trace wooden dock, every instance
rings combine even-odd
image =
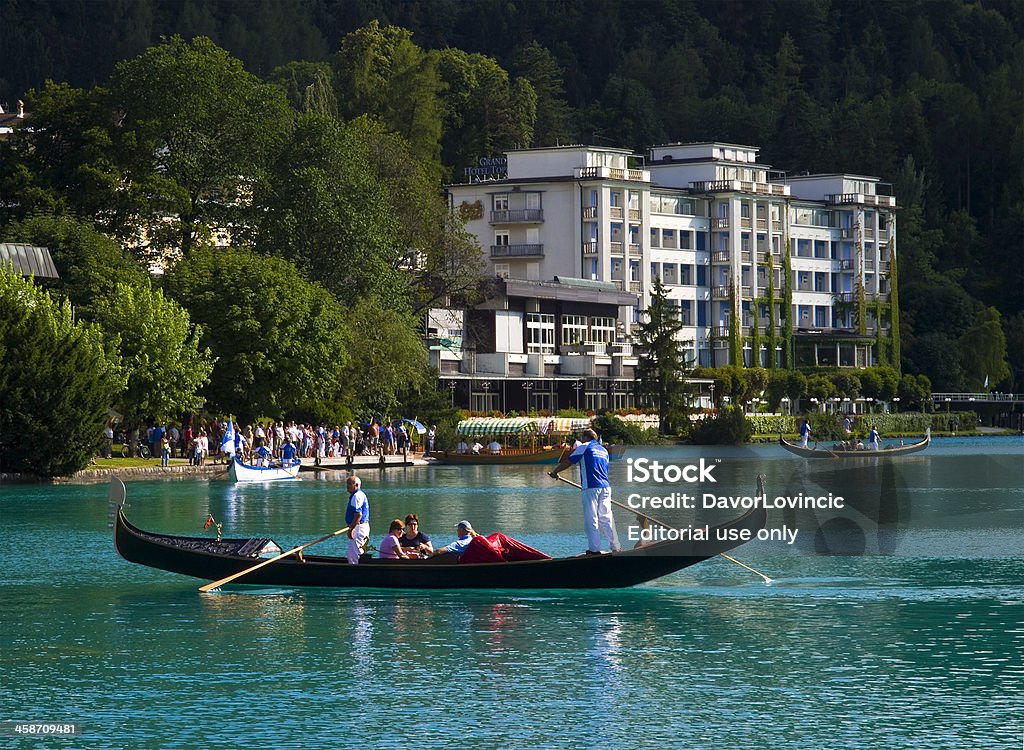
[[[359,455],[334,458],[322,458],[317,466],[315,458],[303,458],[300,472],[337,471],[380,469],[427,466],[440,463],[435,459],[419,454],[395,454],[378,456],[372,455]]]

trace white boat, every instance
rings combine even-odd
[[[229,470],[229,474],[232,480],[237,483],[244,482],[258,482],[288,480],[296,480],[302,461],[293,458],[290,462],[284,461],[276,461],[268,466],[255,466],[242,463],[237,457],[233,457]]]

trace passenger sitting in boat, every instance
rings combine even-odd
[[[419,531],[419,523],[417,514],[412,514],[406,515],[405,522],[405,533],[398,539],[405,552],[411,555],[418,555],[416,554],[428,555],[432,554],[433,550],[430,537]]]
[[[435,550],[431,555],[436,556],[446,554],[451,554],[457,556],[461,556],[477,534],[473,529],[469,521],[463,519],[457,526],[457,540],[439,549]]]
[[[483,448],[482,444],[478,441],[474,441],[473,445],[471,446],[471,450],[473,454],[479,454]]]
[[[379,549],[381,559],[409,559],[410,557],[400,543],[399,538],[406,527],[400,519],[394,519],[390,524],[388,533],[381,542]]]
[[[501,444],[495,439],[488,444],[488,449],[491,454],[500,454],[502,449]]]
[[[458,443],[457,448],[457,453],[461,454],[465,454],[469,452],[469,445],[463,440]]]

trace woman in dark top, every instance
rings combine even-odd
[[[434,550],[431,544],[430,537],[419,531],[419,525],[418,516],[414,513],[406,516],[405,521],[405,531],[399,539],[400,544],[405,551],[409,553],[429,555]]]

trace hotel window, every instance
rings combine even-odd
[[[503,278],[505,279],[510,278],[510,273],[511,265],[507,263],[495,263],[494,265],[495,275],[499,278]]]
[[[828,292],[828,274],[817,272],[814,275],[814,292]]]
[[[666,249],[677,249],[676,235],[676,231],[673,229],[662,229],[662,247]]]
[[[495,194],[493,197],[493,209],[496,211],[504,211],[508,210],[509,204],[509,198],[508,194]]]
[[[682,285],[693,285],[693,280],[692,266],[688,265],[680,265],[680,278],[679,283]]]
[[[527,313],[527,335],[528,353],[535,354],[554,353],[555,331],[555,320],[554,315],[538,313]]]
[[[683,325],[689,326],[692,325],[692,302],[689,300],[682,300],[680,303],[680,319]]]
[[[724,201],[718,203],[718,217],[720,218],[727,219],[729,216],[729,203]]]
[[[583,343],[587,337],[587,318],[583,315],[562,315],[562,345],[569,345]]]
[[[750,218],[750,204],[747,202],[742,202],[740,206],[741,210],[741,214],[740,214],[742,218]]]
[[[593,342],[610,343],[615,341],[616,321],[614,317],[592,317],[589,341]]]
[[[660,231],[655,228],[651,228],[650,233],[650,239],[651,247],[656,248],[660,247]]]
[[[693,248],[693,233],[689,231],[680,230],[679,235],[679,248],[685,250],[689,250]]]
[[[505,231],[495,231],[494,244],[497,246],[508,246],[510,243],[510,236],[509,232]]]
[[[662,280],[665,285],[678,285],[677,270],[677,265],[666,263],[662,265],[663,271]]]
[[[611,259],[611,280],[623,280],[623,261],[620,259]]]

